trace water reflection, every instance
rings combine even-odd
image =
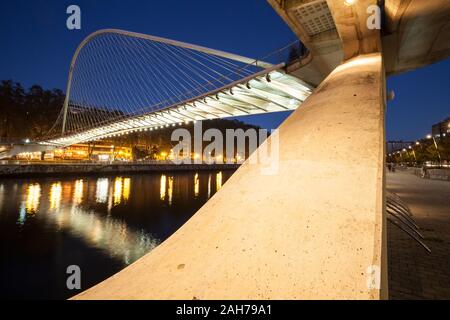
[[[222,172],[218,172],[220,173],[217,173],[216,178],[216,191],[220,190],[222,186]]]
[[[66,298],[74,293],[65,291],[55,279],[55,274],[61,274],[64,278],[66,265],[73,264],[89,266],[85,269],[91,280],[92,285],[110,276],[125,266],[133,262],[155,247],[183,225],[222,185],[232,173],[201,172],[194,173],[150,174],[111,177],[85,177],[54,179],[45,178],[29,180],[11,179],[0,182],[0,244],[8,244],[8,250],[0,250],[0,274],[9,274],[16,275],[6,282],[0,280],[0,292],[11,292],[12,288],[17,288],[17,297],[24,297],[26,293],[30,293],[29,297],[42,297],[42,292],[46,292],[54,298]],[[32,270],[48,269],[48,275],[40,276],[41,280],[34,282],[31,276]],[[30,277],[22,276],[30,273]]]
[[[173,187],[174,177],[172,176],[167,176],[164,174],[162,174],[160,180],[160,200],[164,201],[167,200],[168,204],[172,206],[173,192]]]
[[[133,262],[139,258],[158,244],[160,241],[142,230],[133,230],[129,228],[126,222],[107,216],[96,215],[91,211],[87,211],[79,207],[72,207],[71,210],[61,212],[57,215],[48,215],[48,219],[55,219],[60,228],[67,229],[72,233],[81,238],[91,246],[105,251],[111,256],[122,260],[126,264]]]
[[[160,199],[164,201],[166,197],[166,177],[163,173],[161,176],[160,183]]]
[[[127,202],[129,200],[131,187],[131,179],[129,178],[125,178],[123,181],[123,194],[122,194],[124,202]]]
[[[207,198],[209,199],[211,196],[211,174],[209,174],[208,177],[208,185]]]
[[[109,182],[107,178],[100,178],[97,180],[96,197],[96,201],[99,203],[106,203],[108,199],[108,192]]]
[[[0,184],[0,211],[1,211],[3,206],[4,190],[4,185],[2,184]]]
[[[197,197],[198,197],[199,193],[199,177],[197,172],[194,177],[194,196]]]
[[[26,189],[25,195],[25,199],[21,203],[19,212],[19,216],[17,220],[19,225],[23,225],[27,219],[27,215],[33,215],[37,213],[39,208],[41,193],[41,188],[39,184],[29,184]]]
[[[78,205],[82,203],[83,199],[83,193],[84,183],[82,179],[75,181],[75,186],[73,198],[73,203],[76,205]]]
[[[172,205],[173,189],[173,182],[174,178],[171,176],[169,177],[168,178],[168,192],[167,190],[168,196],[168,204],[171,205]]]
[[[61,202],[62,191],[62,187],[60,182],[56,182],[58,183],[53,183],[50,190],[50,195],[49,199],[50,203],[50,209],[59,209]]]
[[[3,206],[4,190],[4,185],[2,184],[0,184],[0,213],[1,211]]]
[[[114,205],[118,205],[121,203],[122,195],[122,186],[123,180],[121,177],[117,177],[115,180],[114,187]]]
[[[26,198],[24,206],[25,208],[25,212],[28,214],[34,214],[37,212],[41,195],[41,188],[39,184],[30,184],[27,189],[26,194]]]

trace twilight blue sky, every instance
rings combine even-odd
[[[0,0],[0,79],[13,79],[28,87],[34,84],[39,84],[46,88],[58,88],[65,89],[69,64],[76,47],[90,33],[103,28],[116,28],[160,36],[227,51],[254,58],[258,58],[295,40],[295,36],[265,0],[167,0],[163,1],[143,0]],[[446,61],[409,73],[390,78],[388,82],[388,89],[396,92],[396,99],[389,103],[387,115],[387,131],[388,139],[399,139],[412,140],[425,136],[431,129],[431,125],[450,115],[450,58]],[[246,117],[241,120],[270,128],[276,127],[287,116],[286,112],[274,114]],[[66,27],[66,7],[72,4],[80,5],[82,13],[82,30],[69,31]]]

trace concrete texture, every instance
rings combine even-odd
[[[407,71],[419,68],[444,59],[450,56],[450,1],[446,0],[385,0],[385,10],[386,26],[385,35],[382,40],[385,59],[385,67],[388,75],[396,74]]]
[[[299,65],[295,64],[288,68],[289,73],[313,85],[319,85],[343,60],[342,44],[336,29],[329,30],[316,36],[310,36],[305,29],[299,20],[296,15],[296,10],[304,3],[297,1],[290,1],[268,0],[268,2],[292,30],[307,48],[310,52],[310,57],[306,64]]]
[[[377,299],[386,297],[387,292],[367,285],[371,278],[367,268],[386,270],[383,252],[384,200],[384,81],[381,54],[370,54],[350,60],[333,71],[307,100],[280,126],[278,172],[271,175],[262,174],[263,164],[244,164],[210,200],[180,229],[153,251],[122,271],[94,287],[78,295],[74,299]],[[374,280],[379,280],[381,274],[376,272]],[[386,283],[386,279],[382,279],[382,288]]]
[[[328,5],[333,16],[334,21],[342,43],[344,58],[346,60],[359,55],[375,52],[381,52],[380,30],[367,28],[367,20],[369,16],[367,12],[367,8],[377,4],[377,0],[357,0],[350,6],[345,4],[344,0],[327,0]]]
[[[431,248],[432,252],[428,253],[418,244],[395,226],[388,224],[389,279],[389,294],[391,299],[450,299],[450,181],[442,181],[419,178],[407,172],[396,171],[396,173],[387,173],[387,189],[399,195],[408,205],[425,238],[425,243]]]
[[[371,5],[377,4],[377,0],[357,0],[350,6],[345,4],[343,0],[325,0],[333,17],[335,28],[313,35],[309,35],[305,28],[303,17],[297,15],[299,8],[318,2],[315,0],[267,0],[274,9],[312,53],[307,65],[293,65],[287,70],[302,79],[313,84],[318,84],[342,61],[358,55],[383,50],[386,74],[389,76],[412,70],[443,60],[450,56],[450,0],[385,0],[383,32],[380,43],[379,36],[379,30],[369,30],[365,24],[369,16],[366,9]]]

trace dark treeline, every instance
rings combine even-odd
[[[431,162],[435,164],[448,164],[450,161],[450,135],[440,138],[436,138],[436,146],[432,139],[420,139],[418,144],[414,144],[409,148],[393,152],[387,155],[387,162],[399,163],[411,165],[422,165],[428,162]]]
[[[27,138],[34,139],[38,138],[46,134],[54,123],[63,105],[65,97],[64,93],[60,89],[46,90],[38,85],[33,85],[27,91],[20,83],[9,80],[3,80],[0,84],[0,139],[7,141]]]
[[[34,85],[27,90],[20,83],[9,80],[3,80],[0,84],[0,140],[5,141],[13,141],[27,138],[34,139],[38,139],[46,134],[51,128],[55,122],[63,106],[65,95],[60,89],[46,90],[38,85]],[[167,152],[172,148],[175,142],[171,141],[171,135],[174,128],[170,127],[153,131],[141,132],[96,142],[92,142],[93,145],[109,143],[118,145],[129,146],[140,150],[143,154],[141,156],[150,154],[153,155],[162,151]],[[226,129],[259,129],[259,127],[254,126],[235,120],[216,119],[202,122],[203,131],[212,128],[218,129],[225,135]],[[181,125],[193,134],[193,123]]]

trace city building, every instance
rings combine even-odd
[[[441,139],[447,135],[450,134],[450,117],[447,117],[446,119],[440,122],[433,125],[432,128],[432,133],[433,137]]]
[[[132,149],[128,147],[117,146],[113,145],[97,145],[77,144],[66,148],[56,149],[53,151],[43,153],[39,152],[28,152],[19,154],[15,157],[19,160],[44,160],[48,161],[59,160],[82,161],[94,160],[95,161],[132,161]]]

